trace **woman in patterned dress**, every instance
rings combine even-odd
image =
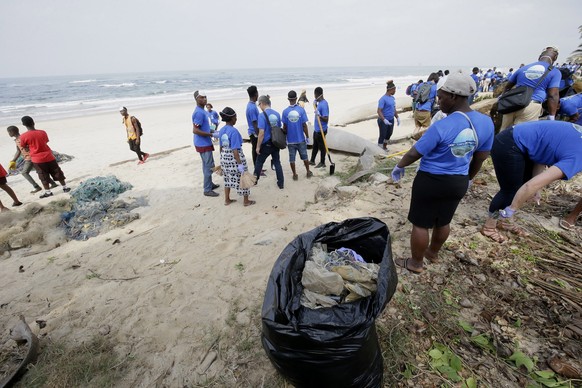
[[[236,112],[231,107],[226,107],[220,112],[221,120],[227,124],[219,131],[220,151],[221,154],[220,159],[224,178],[225,196],[225,206],[237,201],[229,198],[231,189],[236,189],[239,195],[244,197],[244,206],[249,206],[257,203],[249,199],[250,189],[244,189],[240,188],[240,182],[241,174],[248,170],[246,159],[242,149],[242,137],[239,132],[234,126],[237,120]]]

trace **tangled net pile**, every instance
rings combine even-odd
[[[63,226],[65,227],[67,236],[77,240],[86,240],[97,235],[101,232],[124,225],[139,218],[139,214],[130,211],[146,203],[142,198],[130,203],[115,199],[118,195],[132,188],[131,184],[120,181],[114,176],[91,178],[81,184],[78,188],[71,192],[73,202],[71,211],[63,213],[61,217]]]

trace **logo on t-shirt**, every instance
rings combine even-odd
[[[229,148],[230,148],[230,145],[228,136],[225,132],[221,137],[220,139],[222,146],[222,147]]]
[[[474,131],[470,128],[466,128],[459,133],[456,137],[452,144],[450,145],[452,154],[456,157],[460,158],[464,157],[476,148],[476,141]]]
[[[299,121],[300,117],[300,115],[298,111],[292,110],[288,115],[288,120],[292,123],[296,123]]]
[[[274,127],[274,126],[278,126],[278,119],[276,115],[275,114],[271,114],[267,117],[269,117],[269,121],[271,126]]]
[[[582,126],[577,124],[572,124],[575,129],[582,135]]]
[[[526,78],[530,80],[534,80],[538,79],[544,74],[546,70],[544,66],[539,64],[532,66],[526,70],[525,70],[524,74]]]

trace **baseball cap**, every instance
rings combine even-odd
[[[456,95],[468,97],[476,92],[476,84],[470,75],[464,73],[460,71],[457,72],[450,73],[442,85],[436,87],[439,89]]]
[[[207,95],[205,91],[201,90],[196,90],[194,93],[194,98],[196,99],[200,96],[207,97]]]

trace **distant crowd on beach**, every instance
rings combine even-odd
[[[393,182],[399,183],[408,165],[421,160],[412,187],[412,196],[408,218],[412,224],[411,257],[398,264],[418,274],[423,271],[423,257],[432,262],[438,259],[438,252],[450,233],[449,225],[459,202],[469,189],[484,160],[491,156],[499,185],[499,191],[491,202],[481,234],[497,242],[508,240],[504,232],[520,235],[527,234],[515,221],[513,216],[529,200],[539,201],[541,190],[555,180],[570,179],[582,170],[582,82],[580,64],[556,64],[558,49],[547,46],[534,62],[512,69],[506,74],[494,67],[486,70],[475,67],[470,74],[461,72],[437,71],[409,86],[405,92],[411,97],[415,128],[411,136],[415,143],[396,165],[391,175]],[[224,205],[230,205],[237,200],[231,197],[232,190],[242,197],[244,207],[256,204],[250,197],[250,187],[255,185],[269,172],[263,167],[269,158],[278,189],[285,190],[285,178],[281,163],[281,151],[286,148],[293,181],[313,177],[313,168],[327,168],[326,155],[331,164],[326,138],[329,130],[330,108],[322,87],[314,88],[312,106],[306,90],[287,92],[288,107],[280,111],[272,108],[270,95],[261,95],[255,85],[247,87],[248,101],[244,114],[251,146],[252,167],[243,150],[243,138],[236,126],[240,113],[227,106],[216,112],[205,91],[194,91],[196,106],[192,115],[193,144],[202,162],[203,196],[218,197],[220,184],[214,182],[213,173],[221,171],[224,188]],[[69,191],[64,175],[50,149],[46,132],[36,128],[33,118],[26,116],[21,119],[27,131],[21,135],[17,126],[8,126],[8,134],[15,140],[16,152],[9,165],[9,170],[17,169],[33,188],[32,193],[43,191],[39,198],[52,197],[52,190],[60,184],[65,192]],[[377,103],[378,146],[387,151],[394,127],[401,123],[394,96],[396,87],[392,80],[387,80],[385,92]],[[130,150],[136,153],[139,165],[145,163],[150,155],[141,149],[143,130],[139,120],[123,106],[120,111]],[[500,86],[497,110],[503,115],[500,129],[496,130],[490,117],[472,110],[470,105],[480,93],[486,93]],[[574,229],[582,206],[582,201],[560,221],[559,226],[565,229]],[[0,187],[12,197],[14,207],[22,204],[5,179],[8,173],[0,164]],[[217,167],[214,158],[215,146],[219,148],[221,166]],[[29,174],[33,167],[37,172],[42,188]],[[313,139],[307,125],[311,113],[313,118]],[[252,184],[240,185],[243,177],[251,177]],[[0,210],[8,210],[0,201]],[[308,145],[313,147],[308,155]]]

